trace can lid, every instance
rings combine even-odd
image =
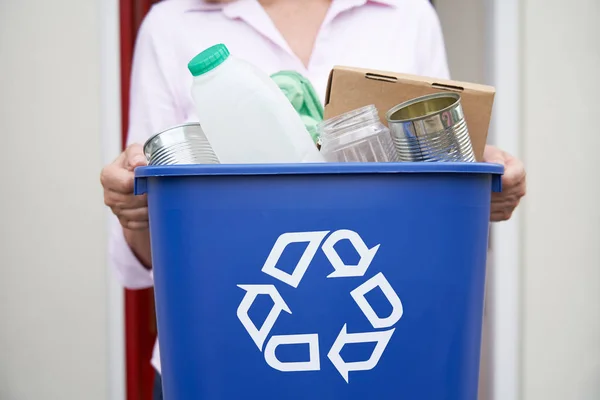
[[[194,57],[188,64],[188,68],[194,77],[207,73],[221,64],[229,57],[230,53],[227,47],[223,44],[217,44],[206,49]]]

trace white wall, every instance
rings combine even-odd
[[[600,2],[596,0],[524,0],[522,7],[522,53],[523,155],[528,166],[529,192],[523,215],[523,326],[522,361],[523,365],[522,398],[526,400],[600,400],[600,182],[599,171],[600,125],[598,117],[600,106],[600,24]]]
[[[438,13],[445,37],[448,61],[452,79],[477,83],[487,83],[485,73],[486,64],[485,41],[485,6],[483,0],[434,0],[435,6]]]
[[[98,176],[103,162],[101,134],[101,32],[100,1],[62,0],[0,1],[0,130],[1,134],[0,183],[0,400],[103,400],[108,398],[108,336],[105,210]]]

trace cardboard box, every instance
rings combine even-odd
[[[441,80],[419,76],[373,70],[336,66],[330,73],[325,102],[324,118],[327,119],[370,104],[374,104],[378,110],[382,122],[387,126],[385,115],[389,109],[405,101],[428,94],[444,91],[452,91],[461,93],[461,103],[464,113],[476,159],[481,162],[487,138],[495,93],[495,89],[489,86],[450,80]]]

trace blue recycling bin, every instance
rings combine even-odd
[[[159,343],[161,350],[163,388],[165,400],[370,400],[375,399],[476,400],[477,394],[491,191],[500,191],[502,166],[479,163],[328,163],[324,164],[151,166],[136,169],[135,193],[148,195]]]

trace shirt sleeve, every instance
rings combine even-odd
[[[122,227],[115,215],[111,213],[110,218],[110,222],[109,257],[117,278],[122,285],[129,289],[141,289],[148,288],[153,286],[153,280],[152,271],[145,268],[139,261],[128,245],[125,239]]]
[[[152,8],[140,26],[133,56],[131,77],[129,123],[127,144],[138,143],[143,145],[150,136],[180,123],[183,119],[181,109],[176,100],[175,91],[171,85],[173,83],[166,77],[175,75],[178,71],[167,71],[172,64],[167,61],[174,56],[171,51],[173,45],[169,46],[169,26],[162,26],[172,20],[161,14],[160,9]]]
[[[139,30],[134,50],[131,77],[128,136],[127,144],[138,143],[143,145],[149,136],[175,125],[181,120],[179,108],[176,103],[174,93],[165,77],[169,75],[163,65],[165,57],[169,57],[168,48],[163,47],[162,53],[156,37],[170,31],[161,26],[162,16],[153,8],[144,20]],[[122,228],[117,218],[111,214],[109,244],[109,255],[111,263],[121,284],[130,289],[140,289],[153,286],[152,271],[145,268],[136,257],[126,242]]]
[[[433,6],[427,0],[421,15],[421,20],[420,37],[418,41],[419,45],[419,67],[422,75],[441,79],[450,79],[450,75],[444,39],[442,30],[438,15]]]

